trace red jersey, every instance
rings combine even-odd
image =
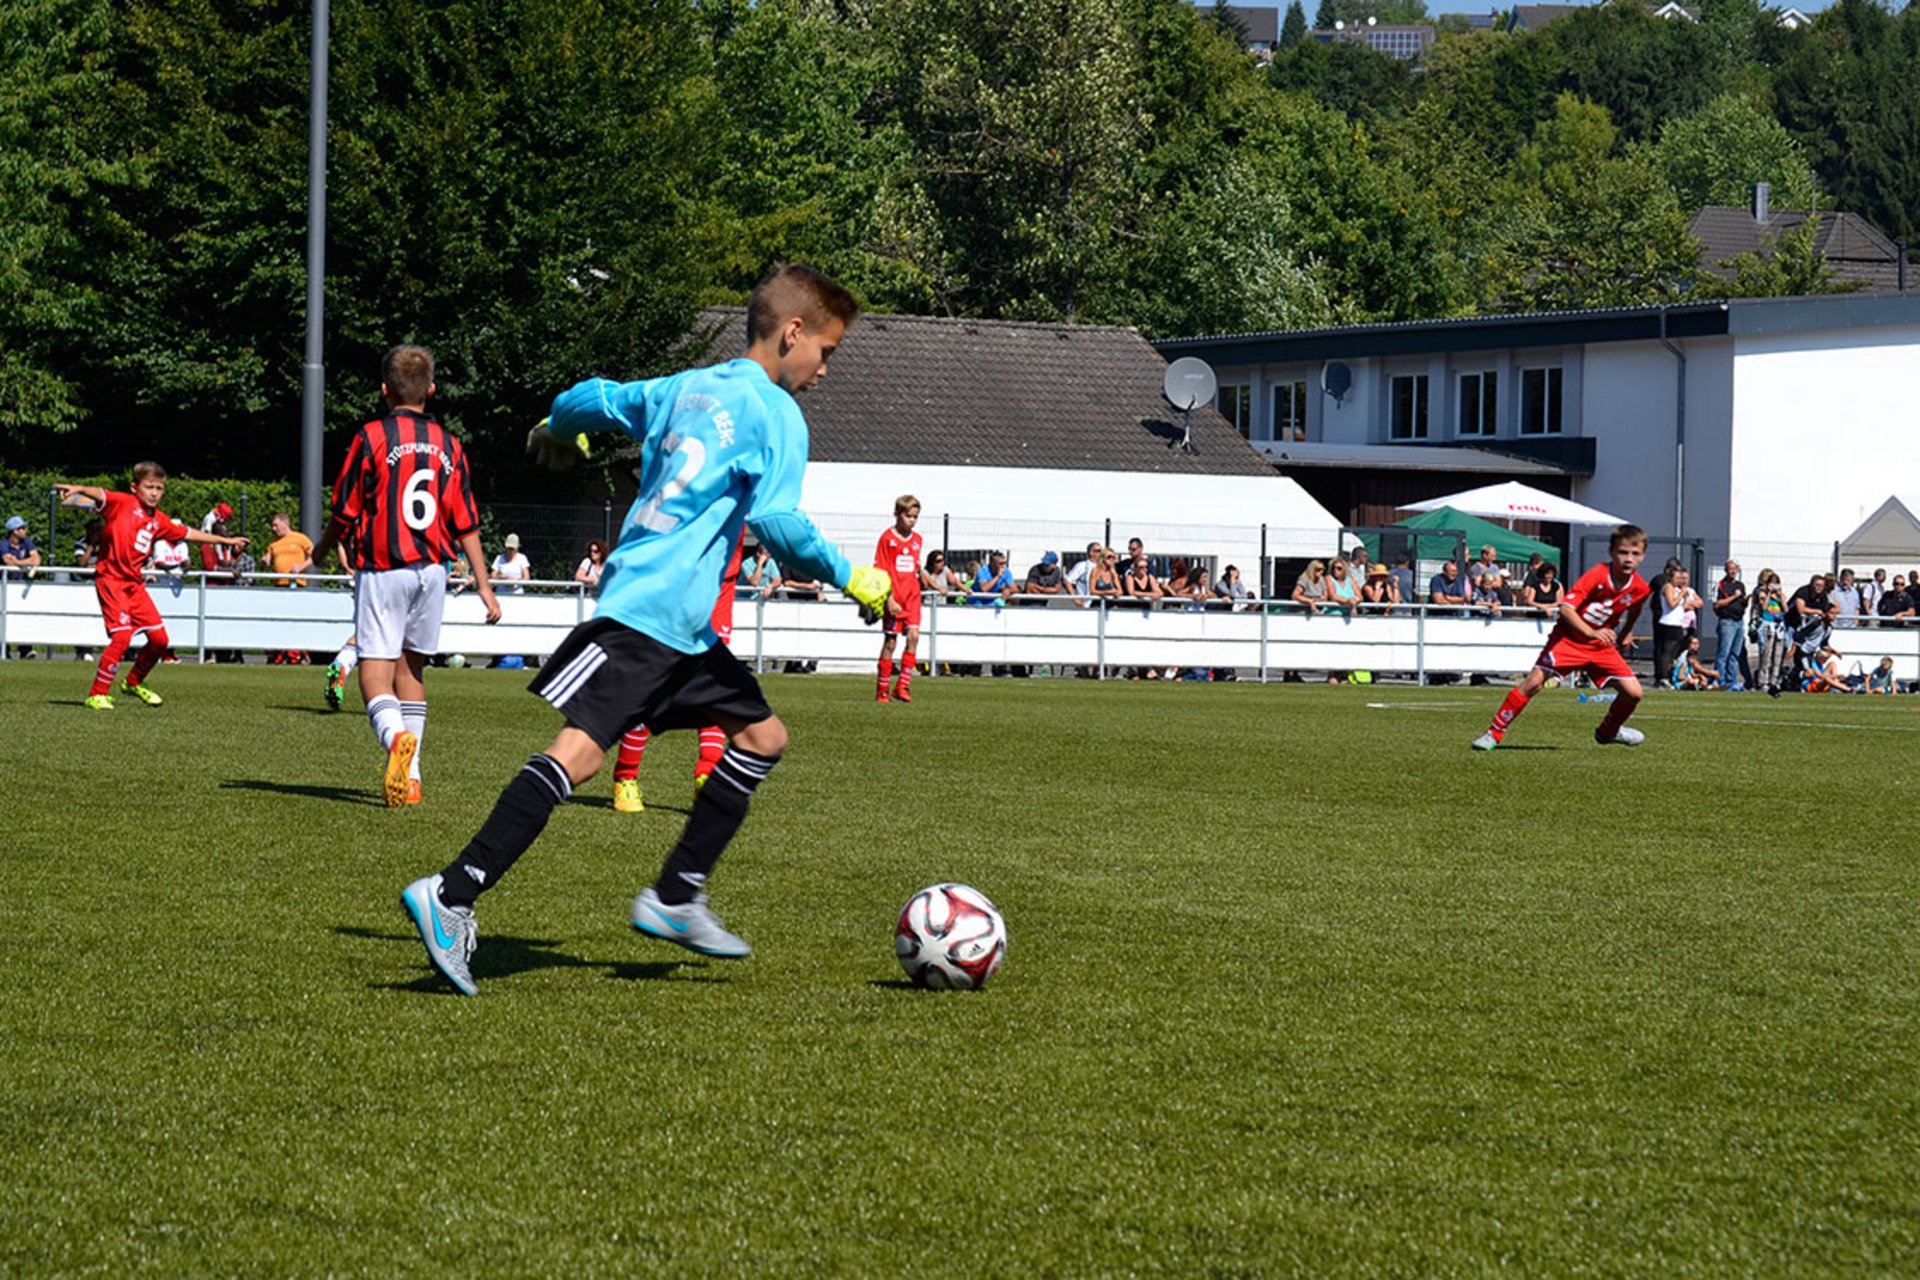
[[[157,509],[147,508],[134,494],[124,491],[107,491],[102,508],[102,527],[97,565],[98,578],[139,583],[155,540],[184,541],[187,527]]]
[[[724,573],[719,595],[709,623],[722,643],[730,645],[733,622],[733,609],[742,561],[745,531],[737,541]]]
[[[922,535],[916,531],[902,538],[894,527],[890,527],[880,536],[873,565],[889,572],[892,578],[892,598],[904,606],[917,605],[921,592],[920,572],[923,547]]]
[[[1566,590],[1564,599],[1592,629],[1599,630],[1624,622],[1630,612],[1651,594],[1650,585],[1635,572],[1624,585],[1615,583],[1610,564],[1602,563],[1591,568]],[[1564,640],[1588,646],[1590,641],[1576,635],[1561,622],[1557,622],[1547,644]]]
[[[387,570],[422,563],[444,563],[457,555],[459,538],[479,529],[477,504],[462,446],[441,424],[424,414],[402,408],[363,426],[351,443],[333,492],[332,515],[348,529],[341,548],[353,569]]]

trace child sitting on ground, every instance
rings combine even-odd
[[[1697,635],[1688,636],[1686,648],[1676,659],[1670,677],[1671,688],[1687,690],[1699,690],[1711,687],[1719,679],[1717,670],[1705,664],[1700,657],[1700,641]]]

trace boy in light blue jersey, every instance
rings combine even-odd
[[[752,674],[717,638],[709,625],[725,568],[745,524],[782,561],[839,586],[871,624],[885,611],[891,579],[871,566],[853,567],[797,507],[809,444],[806,423],[792,395],[817,382],[858,309],[849,293],[812,268],[789,264],[760,281],[748,304],[748,348],[742,359],[632,384],[590,379],[561,394],[528,445],[544,462],[578,458],[577,434],[622,431],[641,445],[640,491],[603,572],[597,616],[573,630],[530,686],[567,719],[551,746],[527,762],[463,852],[439,874],[416,880],[401,895],[436,969],[464,994],[476,994],[468,961],[476,943],[472,905],[538,837],[554,807],[600,768],[606,753],[633,723],[663,729],[720,724],[730,740],[656,881],[634,901],[631,924],[642,932],[713,957],[740,958],[752,950],[705,905],[707,878],[746,815],[751,796],[786,749],[787,731],[768,707]]]

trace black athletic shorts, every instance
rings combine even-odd
[[[685,654],[608,618],[595,618],[575,628],[528,687],[562,713],[568,724],[589,735],[603,750],[612,748],[627,729],[642,723],[655,732],[708,726],[722,716],[751,724],[773,715],[751,671],[722,643],[700,654]]]

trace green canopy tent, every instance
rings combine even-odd
[[[1397,522],[1395,527],[1419,530],[1452,530],[1464,532],[1468,558],[1473,558],[1481,546],[1492,544],[1499,562],[1525,563],[1537,552],[1559,569],[1561,560],[1560,550],[1550,544],[1518,533],[1485,519],[1448,508],[1441,508]],[[1416,559],[1436,560],[1450,557],[1454,548],[1451,538],[1436,535],[1413,539],[1412,553]],[[1362,534],[1371,560],[1380,561],[1379,534]]]

